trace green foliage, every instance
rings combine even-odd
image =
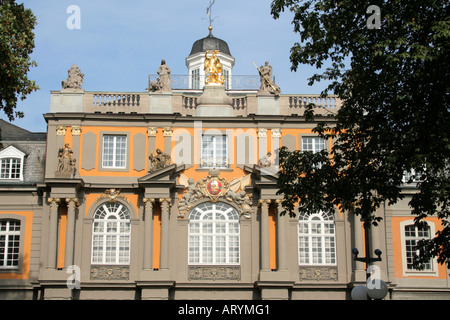
[[[14,0],[0,0],[0,106],[11,121],[16,117],[23,118],[23,112],[13,110],[16,108],[18,99],[24,100],[28,94],[39,89],[35,82],[27,78],[27,74],[32,66],[37,66],[36,61],[31,61],[29,56],[32,52],[34,48],[34,37],[33,30],[36,23],[36,19],[31,10],[25,9],[23,4],[16,4]]]
[[[294,44],[291,50],[292,70],[297,70],[302,63],[321,68],[327,63],[331,66],[309,78],[310,84],[325,80],[331,83],[322,95],[332,92],[343,100],[343,105],[334,120],[319,124],[314,131],[325,139],[333,139],[333,150],[320,154],[321,167],[315,166],[319,159],[307,153],[283,150],[280,155],[280,194],[284,194],[285,213],[295,215],[294,204],[299,203],[299,211],[324,209],[336,206],[362,216],[376,224],[381,219],[374,214],[382,203],[393,204],[404,197],[402,190],[402,178],[405,171],[415,170],[420,181],[409,205],[418,225],[427,217],[436,216],[443,219],[443,229],[431,241],[423,241],[421,247],[423,260],[438,256],[439,263],[444,263],[450,256],[450,233],[447,222],[450,211],[449,194],[450,160],[450,119],[449,115],[450,97],[450,9],[447,1],[428,0],[390,1],[312,0],[306,1],[274,0],[272,4],[272,14],[275,19],[287,8],[294,14],[293,22],[294,30],[300,34],[302,42]],[[370,5],[377,5],[381,10],[381,29],[369,29],[366,24],[370,15],[365,12]]]

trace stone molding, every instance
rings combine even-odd
[[[201,265],[197,266],[189,265],[188,268],[188,280],[239,280],[241,279],[241,266],[202,266]]]
[[[324,280],[328,280],[337,281],[338,279],[337,266],[299,266],[299,280],[315,280],[319,281]]]
[[[124,266],[112,265],[91,265],[90,272],[90,279],[93,280],[129,280],[129,275],[130,271],[128,265]]]

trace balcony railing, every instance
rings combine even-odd
[[[167,114],[195,115],[198,103],[198,98],[202,95],[202,90],[174,90],[170,94],[154,92],[100,92],[84,91],[76,94],[61,92],[52,92],[51,112],[76,112],[99,113],[140,114],[162,113]],[[276,96],[259,96],[256,90],[227,91],[232,100],[232,106],[236,116],[243,116],[255,114],[286,115],[295,115],[302,116],[308,104],[314,104],[314,115],[331,116],[336,115],[343,102],[335,95],[324,97],[317,95],[283,94]]]
[[[233,75],[225,78],[224,86],[228,90],[258,90],[260,87],[260,77],[256,75]],[[203,88],[205,84],[205,77],[201,76],[195,77],[187,75],[171,75],[171,90],[199,90]],[[149,76],[149,81],[156,82],[159,76],[151,73]]]

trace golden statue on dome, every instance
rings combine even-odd
[[[220,50],[206,50],[205,57],[204,68],[206,76],[205,81],[206,85],[210,84],[214,84],[223,85],[224,81],[223,68],[222,64],[217,56]]]

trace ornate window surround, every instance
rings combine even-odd
[[[12,214],[1,214],[0,217],[0,221],[19,221],[20,223],[19,246],[19,253],[18,264],[17,266],[9,267],[0,267],[0,273],[21,273],[23,268],[23,257],[24,251],[25,229],[26,226],[25,221],[25,217],[11,213]]]
[[[22,181],[23,181],[24,161],[25,153],[24,153],[13,146],[8,146],[8,147],[1,151],[0,152],[0,162],[3,166],[3,161],[5,161],[13,159],[18,159],[19,161],[19,165],[20,173],[18,178],[11,178],[11,172],[9,172],[9,176],[5,178],[0,178],[1,180]],[[10,171],[11,169],[11,165],[9,169]]]
[[[438,269],[437,260],[433,258],[430,262],[432,268],[428,270],[423,270],[409,269],[407,268],[406,245],[406,241],[405,228],[410,225],[414,225],[414,220],[407,220],[400,222],[400,232],[401,248],[402,264],[403,276],[407,277],[416,276],[421,276],[438,277]],[[434,235],[436,231],[435,228],[435,224],[429,221],[425,221],[429,228],[429,234]]]
[[[214,202],[205,201],[196,205],[189,213],[188,252],[188,265],[233,265],[235,266],[240,264],[240,215],[237,209],[233,206],[225,202]],[[202,249],[204,249],[204,245],[207,238],[211,238],[211,245],[210,260],[204,261],[209,256],[202,253]],[[219,239],[224,240],[223,256],[218,256],[217,251],[218,248],[217,243]],[[198,261],[191,260],[191,248],[199,248],[198,249]],[[237,243],[237,256],[234,256],[230,249],[236,249],[232,242],[234,238]],[[199,243],[194,247],[191,245],[194,237],[198,238]],[[226,261],[219,261],[223,259]]]
[[[135,252],[131,250],[134,239],[137,235],[136,231],[139,223],[139,219],[137,216],[136,208],[132,205],[126,196],[120,193],[120,190],[116,189],[109,189],[99,196],[88,209],[86,216],[84,218],[84,223],[88,225],[89,237],[87,234],[85,245],[86,243],[85,258],[89,261],[90,267],[90,279],[95,281],[114,280],[129,280],[130,268]],[[95,214],[98,208],[105,204],[114,202],[119,203],[127,208],[130,215],[130,252],[129,263],[125,264],[106,264],[92,263],[92,255],[94,219]]]
[[[116,201],[114,202],[107,202],[103,203],[96,208],[93,218],[92,240],[91,263],[96,264],[103,265],[107,264],[112,265],[129,265],[130,261],[131,241],[131,215],[127,207],[121,203]],[[96,257],[97,251],[94,250],[96,240],[102,248],[99,252],[102,257]],[[127,248],[128,256],[121,256],[121,248]],[[108,246],[116,248],[112,251],[107,253],[107,248]],[[108,258],[109,254],[114,254],[108,259]]]
[[[300,266],[337,266],[337,253],[336,230],[334,212],[327,213],[319,212],[308,215],[299,215],[298,228],[298,233],[297,237],[298,241],[298,260]],[[320,249],[322,250],[321,255],[321,262],[317,263],[311,260],[314,258],[310,255],[314,249],[310,246],[313,244],[313,238],[321,238]],[[300,255],[301,245],[300,238],[306,238],[308,252],[304,253],[308,255],[309,262],[302,261]],[[327,249],[332,249],[331,255],[334,256],[334,261],[330,262],[323,261],[327,258],[324,251]],[[323,241],[331,236],[333,243],[333,247],[328,247]],[[332,224],[332,229],[329,234],[325,232],[325,224]],[[301,225],[303,222],[306,226],[306,232],[301,232]],[[319,229],[314,229],[312,224],[319,224]]]

